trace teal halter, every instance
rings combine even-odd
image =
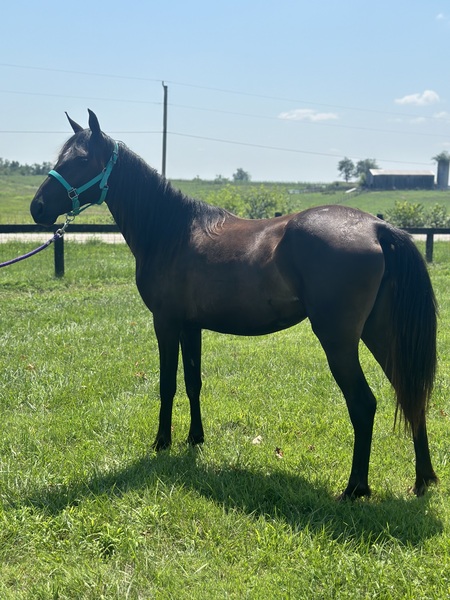
[[[69,217],[74,217],[78,215],[83,211],[93,205],[99,205],[103,203],[109,189],[107,183],[112,170],[118,159],[118,143],[114,141],[114,147],[113,152],[106,166],[101,173],[82,186],[75,188],[68,183],[56,170],[52,170],[47,174],[53,177],[62,184],[67,191],[69,199],[72,201],[72,209],[68,214]],[[97,202],[89,203],[80,208],[79,195],[96,184],[99,183],[99,187],[101,191],[100,199]]]

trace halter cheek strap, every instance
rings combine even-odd
[[[53,177],[62,184],[67,191],[69,199],[72,201],[72,209],[68,214],[71,218],[76,216],[86,209],[95,204],[99,205],[103,203],[106,197],[109,188],[107,184],[108,180],[113,168],[117,161],[118,157],[118,143],[114,141],[114,147],[113,152],[107,164],[101,173],[83,185],[77,188],[75,188],[68,183],[64,177],[55,170],[51,170],[48,175]],[[97,202],[90,203],[80,207],[79,197],[83,192],[92,187],[99,182],[99,187],[101,191],[99,199]]]

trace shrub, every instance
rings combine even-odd
[[[211,204],[225,209],[239,216],[244,216],[245,212],[244,200],[243,199],[240,190],[233,185],[229,184],[224,187],[216,191],[209,194],[206,201]]]
[[[261,185],[259,188],[252,190],[246,195],[245,202],[246,217],[253,219],[273,217],[277,209],[282,210],[278,208],[279,200],[278,195]]]
[[[221,189],[209,194],[206,200],[210,204],[224,208],[236,215],[252,219],[273,217],[276,211],[286,214],[288,206],[285,196],[281,191],[261,185],[258,187],[237,187],[229,184]]]
[[[423,205],[419,203],[413,203],[405,201],[396,201],[393,208],[386,213],[386,219],[391,223],[399,227],[419,227],[424,226],[426,219],[425,211]]]
[[[445,205],[435,204],[430,210],[427,216],[426,222],[427,226],[435,228],[444,228],[450,226],[450,217],[448,214]]]
[[[399,227],[422,227],[424,226],[433,228],[446,227],[450,227],[450,218],[444,205],[434,204],[427,212],[421,203],[412,203],[405,201],[396,201],[393,208],[386,213],[386,219],[393,224]]]

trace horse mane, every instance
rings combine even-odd
[[[166,245],[168,240],[184,241],[189,234],[193,221],[209,235],[213,235],[220,229],[227,218],[232,218],[231,212],[190,197],[175,189],[170,182],[160,175],[141,158],[127,147],[123,142],[119,143],[119,156],[117,165],[111,177],[111,188],[110,193],[115,201],[109,207],[120,227],[119,219],[131,232],[133,237],[141,240],[147,245]],[[120,196],[116,199],[117,193],[118,189]],[[127,223],[132,218],[134,223]]]

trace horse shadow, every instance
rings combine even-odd
[[[88,479],[53,488],[41,488],[28,495],[20,504],[30,506],[47,514],[57,515],[68,507],[78,505],[93,495],[121,496],[132,490],[147,489],[163,484],[169,486],[180,485],[223,507],[226,512],[237,511],[257,518],[261,516],[287,524],[295,531],[307,530],[325,533],[332,539],[343,542],[353,541],[364,541],[370,544],[396,540],[402,544],[421,545],[425,540],[442,532],[443,524],[439,517],[430,507],[430,492],[421,498],[403,498],[386,493],[379,499],[368,499],[338,502],[324,485],[309,481],[300,475],[281,471],[261,472],[247,468],[227,465],[208,467],[197,460],[199,450],[189,449],[183,454],[173,455],[168,451],[144,456],[124,467],[107,473],[98,473]]]

